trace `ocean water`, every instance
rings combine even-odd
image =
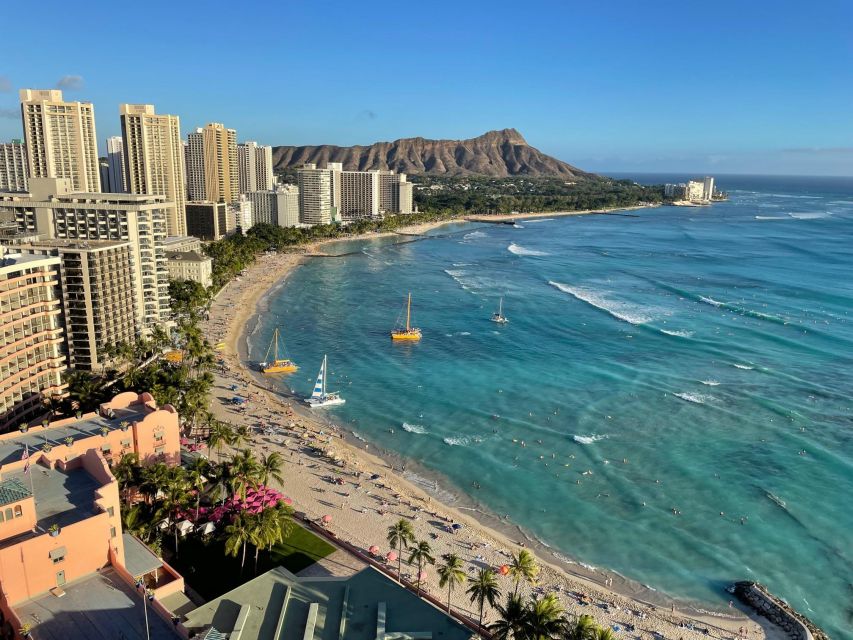
[[[249,337],[250,357],[261,358],[274,327],[281,326],[289,354],[302,366],[298,373],[275,382],[309,394],[323,353],[329,353],[330,389],[341,390],[348,404],[327,412],[333,421],[441,478],[443,488],[516,523],[558,553],[589,565],[609,568],[667,594],[721,609],[729,599],[722,588],[737,579],[758,579],[838,638],[848,637],[853,624],[853,223],[853,179],[729,177],[717,180],[731,200],[705,208],[660,208],[616,215],[527,220],[518,227],[470,224],[441,228],[422,241],[399,238],[338,244],[333,249],[345,257],[314,259],[293,273]],[[393,344],[388,335],[410,290],[413,294],[414,323],[425,335],[419,344]],[[508,326],[488,321],[502,295]]]

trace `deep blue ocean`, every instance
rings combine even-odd
[[[250,357],[262,357],[274,327],[281,326],[289,354],[302,368],[281,383],[309,394],[324,352],[329,354],[330,388],[340,390],[348,404],[328,412],[331,419],[378,447],[407,458],[409,471],[435,479],[462,504],[475,505],[511,520],[562,557],[611,570],[676,597],[723,609],[729,597],[722,588],[737,579],[758,579],[839,639],[853,635],[853,471],[853,178],[722,177],[716,178],[731,200],[703,208],[664,207],[620,214],[520,221],[518,226],[472,224],[439,228],[427,239],[395,238],[336,244],[332,250],[351,256],[311,259],[268,299],[269,308],[250,336]],[[410,290],[413,295],[414,324],[424,331],[420,344],[393,344],[388,335]],[[502,296],[509,325],[500,326],[488,320]],[[688,176],[634,176],[640,182],[678,181]]]

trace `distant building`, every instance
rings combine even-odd
[[[104,346],[132,342],[141,331],[138,321],[134,291],[133,249],[130,242],[106,240],[46,240],[14,246],[15,250],[27,254],[59,257],[60,264],[60,284],[62,307],[62,324],[65,334],[64,344],[70,368],[99,371],[110,362],[103,353]]]
[[[34,178],[29,180],[29,192],[21,194],[0,193],[0,213],[10,213],[14,215],[19,232],[23,234],[38,234],[47,239],[90,240],[120,240],[129,242],[133,252],[133,280],[135,307],[138,323],[146,331],[169,319],[168,277],[162,243],[166,236],[166,215],[172,208],[163,196],[126,194],[80,193],[73,190],[69,179]]]
[[[0,191],[27,191],[27,163],[26,148],[21,140],[17,139],[7,143],[0,143]]]
[[[703,199],[707,201],[713,200],[714,192],[714,177],[705,176],[703,180]]]
[[[239,195],[239,200],[228,205],[229,211],[229,216],[234,219],[233,229],[239,229],[241,233],[246,233],[252,227],[254,223],[252,202],[247,198],[245,194]]]
[[[27,149],[28,178],[66,178],[70,180],[74,191],[96,193],[101,191],[94,109],[91,103],[63,101],[62,90],[42,90],[22,89],[20,93],[24,137]]]
[[[3,321],[3,330],[0,334],[0,432],[5,432],[44,414],[43,401],[47,398],[64,394],[65,386],[61,376],[66,367],[66,359],[62,351],[63,336],[61,327],[60,288],[60,261],[58,257],[17,254],[4,247],[0,247],[0,315]],[[0,526],[0,534],[6,529]]]
[[[201,252],[201,242],[199,238],[192,236],[168,236],[163,241],[163,247],[165,251],[192,251]]]
[[[237,132],[233,129],[229,129],[219,123],[210,123],[188,135],[186,166],[190,200],[231,203],[239,200],[239,166],[237,148]]]
[[[685,194],[686,190],[686,185],[683,183],[679,184],[665,184],[664,189],[664,195],[667,197],[671,197],[676,199],[683,198]]]
[[[307,225],[330,224],[335,216],[332,203],[332,172],[328,169],[318,169],[315,164],[308,163],[297,171],[298,178],[299,198],[300,222]]]
[[[154,105],[144,104],[123,104],[119,106],[124,149],[126,189],[129,193],[164,196],[171,206],[166,219],[167,235],[186,235],[185,207],[186,199],[183,150],[179,116],[155,113]]]
[[[299,190],[297,185],[276,185],[275,190],[268,190],[249,192],[244,195],[252,204],[252,214],[254,224],[264,223],[286,227],[294,227],[299,225]]]
[[[212,258],[203,255],[196,251],[170,251],[166,253],[167,261],[167,269],[172,280],[191,280],[197,282],[203,286],[208,287],[212,285]]]
[[[705,186],[704,181],[695,180],[691,180],[686,183],[685,199],[694,202],[699,202],[704,200],[704,192]]]
[[[104,192],[119,193],[127,193],[124,147],[123,140],[121,136],[108,137],[106,142],[108,170],[107,173],[107,184],[102,178],[102,188]]]
[[[272,147],[258,144],[250,141],[237,145],[239,172],[239,192],[243,193],[272,190],[274,185],[274,179],[272,163]]]
[[[387,170],[351,171],[343,170],[342,163],[328,163],[327,168],[330,172],[330,190],[333,208],[343,222],[367,218],[374,218],[397,213],[412,213],[412,185],[406,181],[406,175]]]
[[[204,202],[187,202],[186,207],[187,231],[193,236],[205,241],[211,241],[218,240],[234,230],[233,217],[228,216],[228,205],[224,203]]]

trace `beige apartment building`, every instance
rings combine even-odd
[[[50,256],[36,256],[10,252],[6,247],[0,247],[0,353],[0,432],[7,431],[44,413],[43,405],[45,398],[61,396],[65,389],[61,376],[66,367],[66,360],[61,350],[63,340],[60,318],[59,258]]]
[[[27,185],[27,163],[26,148],[22,140],[13,140],[8,143],[0,143],[0,191],[26,191]]]
[[[308,163],[298,170],[297,174],[298,178],[300,222],[308,225],[329,224],[336,217],[332,202],[332,169],[318,169],[315,164]]]
[[[63,325],[69,367],[97,372],[110,362],[103,353],[104,346],[123,342],[132,342],[141,328],[137,324],[136,302],[134,295],[133,248],[129,242],[105,240],[44,240],[14,246],[15,250],[25,254],[52,256],[59,257]]]
[[[210,123],[188,135],[188,145],[186,149],[187,182],[190,187],[190,199],[197,201],[220,202],[230,203],[239,200],[239,168],[236,130],[226,128],[222,123]]]
[[[208,287],[212,285],[212,258],[203,255],[196,251],[171,251],[167,253],[167,266],[171,280],[191,280],[200,283],[203,287]]]
[[[120,115],[125,162],[126,188],[129,193],[166,196],[166,201],[175,204],[166,217],[167,235],[186,235],[185,206],[186,202],[184,156],[179,117],[174,115],[156,114],[154,105],[144,104],[121,104]]]
[[[132,252],[133,276],[132,288],[137,325],[145,331],[169,319],[168,274],[163,246],[166,235],[166,217],[171,207],[164,196],[147,195],[74,192],[68,179],[30,179],[29,192],[22,194],[0,193],[0,213],[7,212],[14,214],[19,232],[23,234],[38,234],[46,239],[89,240],[108,240],[129,242]]]
[[[22,89],[20,93],[22,120],[28,160],[28,174],[30,178],[66,178],[70,180],[74,191],[95,193],[101,191],[94,112],[93,104],[86,102],[65,102],[61,90],[44,90]]]
[[[218,240],[235,229],[235,216],[229,216],[228,204],[224,203],[210,202],[188,202],[186,206],[187,223],[188,231],[191,235],[205,241],[213,241]]]
[[[273,189],[274,179],[272,161],[272,146],[259,145],[255,142],[250,141],[238,145],[239,183],[239,192],[243,194],[255,191],[267,191]]]

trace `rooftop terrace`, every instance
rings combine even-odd
[[[18,472],[7,474],[6,480],[18,483],[29,493],[32,482],[32,494],[35,500],[38,527],[45,531],[54,524],[63,527],[85,519],[96,513],[95,506],[95,492],[101,485],[82,468],[67,473],[56,469],[49,469],[37,464],[31,464],[29,473]],[[2,541],[0,547],[6,547],[38,534],[28,532]]]
[[[132,422],[143,418],[149,412],[140,404],[123,409],[115,410],[115,419],[109,419],[96,415],[75,421],[68,425],[33,429],[26,433],[21,433],[16,437],[7,437],[0,439],[0,465],[20,460],[26,444],[31,455],[45,444],[62,445],[67,437],[72,437],[75,441],[101,435],[101,428],[106,427],[111,431],[119,429],[122,421]]]
[[[34,625],[34,636],[40,640],[145,640],[146,634],[142,597],[119,578],[113,569],[109,568],[64,587],[65,595],[61,598],[48,594],[30,601],[15,610],[22,623],[28,622]],[[149,608],[148,617],[151,640],[173,640],[179,637],[171,626]]]

